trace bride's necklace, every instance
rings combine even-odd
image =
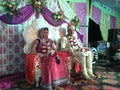
[[[46,45],[47,41],[47,39],[41,39],[41,42]]]

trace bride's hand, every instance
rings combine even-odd
[[[67,52],[69,56],[72,56],[72,54],[71,50],[68,49]]]

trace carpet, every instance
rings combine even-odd
[[[85,80],[81,74],[80,73],[76,74],[76,76],[72,78],[72,83],[70,85],[66,86],[60,86],[59,85],[58,90],[120,90],[120,72],[114,70],[114,68],[105,66],[101,66],[97,64],[95,64],[93,65],[94,69],[94,71],[98,76],[99,74],[99,78],[96,80]],[[34,84],[33,86],[26,81],[24,73],[19,74],[6,77],[0,79],[0,90],[42,90],[38,87],[37,89]]]

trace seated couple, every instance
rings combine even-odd
[[[56,47],[54,43],[51,39],[48,38],[49,30],[48,28],[44,28],[40,30],[39,31],[39,38],[35,40],[32,48],[31,53],[37,53],[38,55],[41,59],[43,67],[42,69],[41,84],[42,88],[46,90],[51,90],[57,86],[63,84],[69,84],[68,72],[66,67],[64,61],[62,60],[64,55],[60,55],[63,53],[58,53],[56,49]],[[64,51],[69,53],[70,57],[72,57],[72,62],[76,62],[82,66],[82,71],[85,78],[91,80],[91,79],[95,79],[97,76],[93,74],[92,64],[93,56],[92,52],[87,48],[82,47],[78,42],[73,35],[76,27],[68,25],[68,34],[60,38],[62,39],[58,40],[60,41],[60,51]],[[75,56],[75,60],[74,58]]]

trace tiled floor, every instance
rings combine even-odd
[[[101,77],[98,78],[100,79],[94,80],[87,80],[83,79],[82,75],[81,74],[75,75],[77,76],[73,79],[72,77],[73,81],[70,85],[66,86],[59,86],[57,90],[119,90],[120,86],[120,77],[119,66],[115,67],[117,66],[112,67],[114,66],[106,65],[104,64],[103,66],[101,63],[101,65],[97,63],[96,65],[96,63],[92,65],[94,66],[94,72]],[[6,79],[7,81],[4,80],[4,87],[2,87],[2,86],[0,83],[0,87],[3,88],[7,88],[4,90],[43,90],[39,88],[41,87],[36,88],[35,85],[32,85],[27,82],[26,81],[24,76],[20,76],[22,77],[11,78],[13,79],[9,80]],[[11,82],[11,87],[10,85]],[[115,71],[116,70],[118,71]],[[0,82],[1,83],[1,80]]]

